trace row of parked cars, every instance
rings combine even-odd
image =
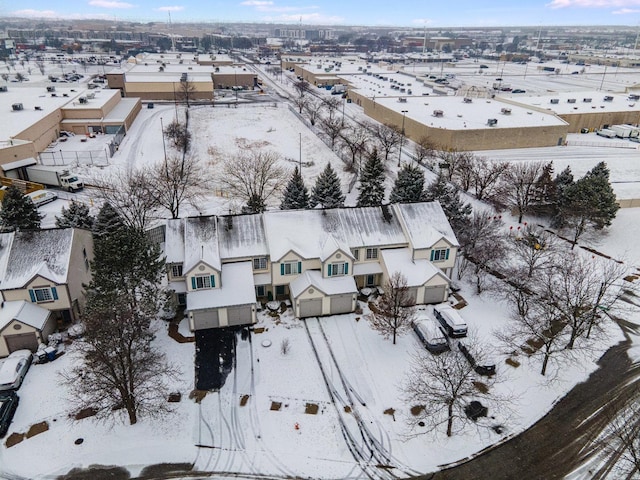
[[[20,387],[33,361],[33,354],[28,350],[17,350],[9,355],[0,365],[0,438],[3,438],[7,432],[16,410],[19,402],[19,398],[16,392]]]
[[[433,307],[433,313],[435,320],[429,317],[426,310],[418,310],[418,319],[414,322],[413,327],[414,331],[425,348],[432,353],[437,354],[451,349],[450,344],[450,339],[457,339],[466,337],[468,330],[467,324],[457,311],[448,304],[440,304]],[[495,364],[487,363],[477,363],[475,356],[463,342],[457,341],[457,348],[479,375],[490,376],[495,374],[496,370]]]

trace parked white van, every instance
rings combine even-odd
[[[434,306],[434,315],[451,338],[464,337],[467,335],[467,327],[466,323],[455,309],[452,308],[451,305],[445,303]]]
[[[43,190],[38,190],[29,193],[24,196],[28,197],[33,202],[36,207],[39,207],[48,203],[55,201],[58,197],[57,193],[51,190],[41,189]]]

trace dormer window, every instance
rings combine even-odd
[[[366,251],[366,259],[370,260],[371,259],[377,259],[378,257],[378,249],[376,248],[367,248]]]
[[[265,257],[258,257],[253,259],[253,270],[266,270],[267,268],[267,258]]]
[[[446,249],[436,249],[431,251],[431,261],[435,262],[448,260],[449,254],[449,250],[448,248]]]
[[[333,263],[328,265],[328,271],[327,276],[338,276],[347,275],[348,273],[348,263],[344,262],[345,263]]]
[[[215,287],[215,275],[198,275],[191,278],[192,284],[192,289],[196,290],[199,289],[207,289]]]
[[[171,266],[171,276],[175,278],[178,278],[183,276],[183,265],[181,264],[175,264]]]

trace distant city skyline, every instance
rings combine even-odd
[[[11,4],[7,1],[0,2],[0,16],[52,19],[97,19],[144,22],[158,21],[167,22],[170,15],[172,22],[249,22],[284,23],[308,25],[349,25],[427,27],[433,28],[444,27],[534,26],[545,25],[619,25],[638,26],[640,22],[640,0],[519,0],[496,0],[484,5],[472,0],[461,0],[430,5],[426,2],[421,5],[413,0],[397,0],[393,1],[373,0],[364,1],[358,0],[348,2],[332,0],[304,3],[299,1],[291,2],[284,0],[238,0],[234,1],[178,0],[170,5],[148,0],[85,0],[72,2],[57,0],[35,0]]]

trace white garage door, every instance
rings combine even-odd
[[[227,308],[227,313],[228,325],[243,325],[252,323],[252,315],[251,306],[245,305],[246,306],[231,307]]]
[[[300,316],[301,318],[318,316],[322,315],[322,298],[316,299],[300,300]]]
[[[407,292],[408,300],[408,304],[411,305],[415,305],[417,298],[417,287],[409,287]]]
[[[198,330],[211,328],[215,328],[219,327],[218,310],[205,310],[201,311],[193,312],[193,316],[194,326],[195,330]]]
[[[425,296],[424,303],[429,304],[441,303],[441,302],[445,301],[445,286],[438,286],[434,287],[425,287]]]
[[[333,314],[348,313],[352,312],[353,308],[353,294],[345,294],[343,295],[336,295],[331,297],[330,310],[332,315]]]
[[[9,353],[11,353],[17,350],[26,349],[30,350],[34,353],[38,348],[38,341],[35,332],[30,332],[28,333],[8,335],[4,337],[6,341]]]

